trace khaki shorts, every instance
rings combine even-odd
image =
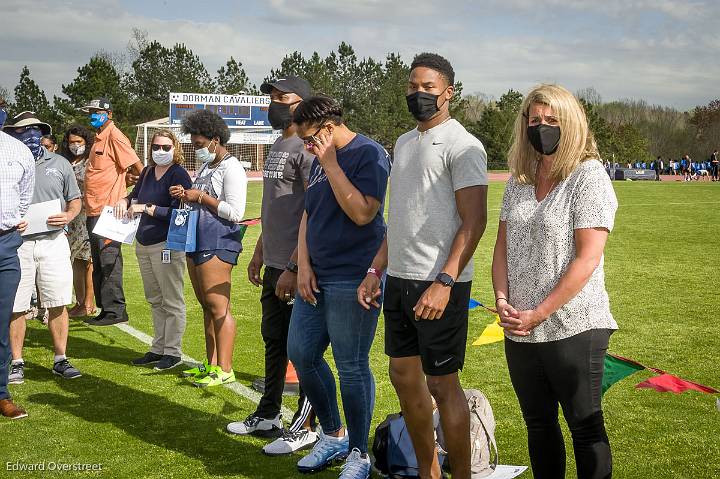
[[[24,240],[18,251],[21,270],[21,277],[14,303],[13,312],[18,313],[24,312],[30,309],[32,296],[36,286],[39,293],[39,300],[42,307],[50,308],[68,305],[72,302],[73,276],[68,239],[64,233],[60,233],[53,237],[35,240],[31,239]]]

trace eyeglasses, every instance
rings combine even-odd
[[[164,145],[156,144],[152,144],[151,147],[152,151],[158,151],[161,149],[166,152],[169,152],[173,147],[173,145],[169,145],[165,144]]]
[[[322,124],[315,132],[315,133],[309,136],[302,137],[301,139],[305,144],[307,146],[310,144],[315,144],[319,142],[319,140],[317,137],[318,133],[324,128],[326,124]]]

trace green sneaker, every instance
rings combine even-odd
[[[182,371],[182,376],[189,378],[194,378],[198,376],[205,375],[207,374],[209,368],[209,364],[207,360],[204,360],[202,364],[201,364],[196,367]]]
[[[210,366],[207,374],[201,377],[197,377],[191,382],[194,386],[203,388],[206,387],[217,386],[236,382],[234,371],[226,373],[218,366]]]

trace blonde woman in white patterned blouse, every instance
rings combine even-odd
[[[515,123],[513,143],[509,155],[510,178],[505,190],[493,260],[492,273],[497,307],[505,333],[505,350],[511,379],[527,426],[529,450],[534,478],[565,478],[565,447],[558,419],[558,406],[561,406],[572,435],[578,478],[610,478],[612,470],[611,453],[601,407],[601,392],[604,358],[610,335],[618,327],[611,314],[604,284],[603,251],[613,225],[617,202],[610,180],[604,169],[582,106],[568,90],[556,85],[539,85],[528,94]]]

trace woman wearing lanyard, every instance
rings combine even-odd
[[[229,129],[222,118],[208,110],[199,110],[186,116],[182,125],[183,132],[190,135],[196,158],[202,164],[191,189],[185,189],[181,184],[170,187],[171,195],[189,205],[199,213],[196,251],[187,254],[189,275],[197,298],[203,308],[207,358],[204,364],[183,372],[197,387],[208,387],[235,382],[232,362],[236,325],[230,311],[231,272],[242,249],[239,224],[245,211],[247,184],[246,174],[238,159],[228,153],[225,146],[230,137]]]
[[[365,277],[385,234],[383,207],[390,167],[389,155],[378,143],[347,128],[342,117],[342,109],[335,99],[317,96],[304,100],[293,113],[298,133],[316,158],[312,164],[298,239],[298,291],[289,326],[288,355],[295,366],[302,386],[322,425],[322,433],[312,451],[297,463],[299,472],[312,472],[323,469],[336,460],[347,457],[340,477],[365,479],[369,476],[368,435],[375,401],[375,384],[369,365],[369,351],[374,338],[380,309],[376,307],[366,311],[357,301],[357,289]],[[330,344],[339,375],[347,432],[340,417],[334,377],[323,355]]]
[[[126,215],[142,214],[136,237],[136,256],[143,281],[145,297],[151,307],[154,329],[154,336],[150,351],[142,357],[131,361],[136,366],[155,365],[155,370],[165,370],[177,366],[181,361],[181,345],[186,323],[186,310],[184,296],[184,285],[185,255],[179,251],[172,251],[166,248],[166,243],[172,209],[179,207],[179,200],[172,198],[169,193],[170,186],[175,185],[190,188],[192,183],[189,174],[181,165],[184,159],[181,147],[174,134],[168,130],[158,130],[151,140],[152,160],[149,167],[143,170],[132,192],[115,205],[115,214],[119,219]]]

